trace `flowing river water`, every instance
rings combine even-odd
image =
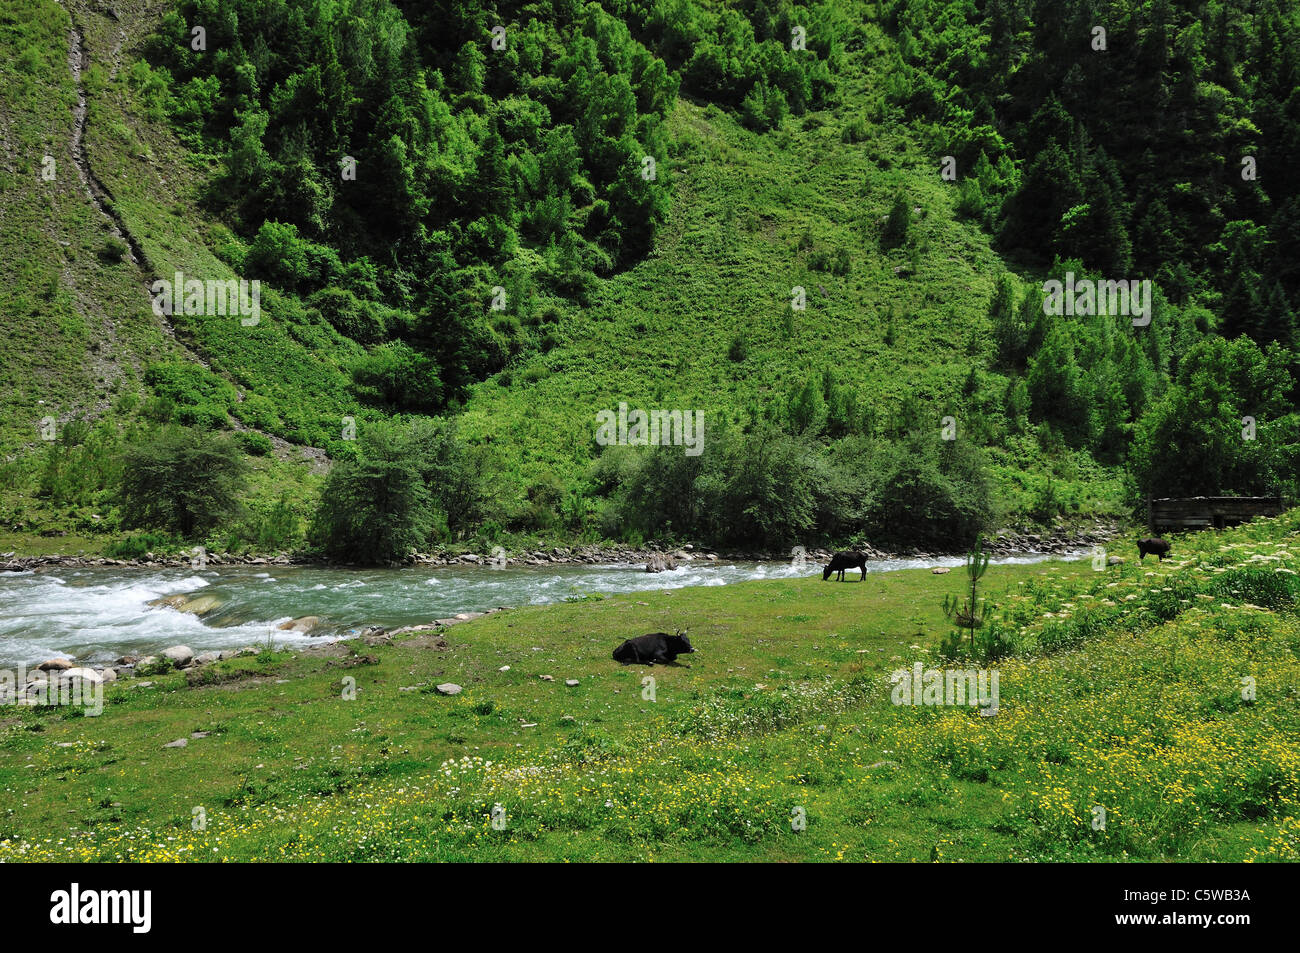
[[[126,653],[151,654],[171,645],[186,644],[195,651],[231,649],[268,642],[299,646],[337,639],[371,624],[392,628],[500,606],[555,603],[580,595],[645,592],[696,586],[719,586],[742,581],[820,576],[820,566],[772,562],[717,563],[700,561],[658,574],[645,573],[643,566],[622,564],[489,568],[475,566],[361,570],[310,566],[223,567],[202,569],[51,568],[40,571],[0,573],[0,664],[33,664],[55,656],[70,656],[84,663],[107,663]],[[149,605],[152,599],[182,593],[215,597],[220,606],[201,618],[172,608]],[[893,559],[868,562],[868,573],[914,568],[963,565],[959,557],[921,559]],[[320,617],[321,624],[308,635],[280,630],[277,624],[307,615]],[[994,559],[993,563],[1030,563],[1053,557],[1036,554]],[[845,578],[856,579],[858,571],[850,569]]]

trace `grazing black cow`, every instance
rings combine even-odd
[[[675,660],[678,655],[696,652],[686,635],[682,633],[671,635],[661,632],[644,635],[626,640],[613,652],[614,660],[627,664],[676,664]]]
[[[1159,538],[1145,538],[1137,540],[1137,545],[1140,555],[1140,559],[1144,561],[1146,554],[1154,554],[1158,556],[1159,561],[1163,561],[1163,558],[1170,552],[1171,546],[1169,542]]]
[[[823,576],[823,581],[827,580],[833,572],[838,572],[838,581],[845,581],[844,570],[855,567],[861,570],[861,581],[865,580],[867,556],[863,552],[853,551],[843,551],[834,554],[828,566],[824,567]]]

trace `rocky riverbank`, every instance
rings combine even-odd
[[[206,683],[205,668],[216,662],[259,655],[260,649],[251,645],[232,650],[195,652],[187,645],[174,645],[155,655],[123,655],[109,665],[78,666],[73,656],[62,656],[45,660],[29,670],[23,669],[21,679],[0,680],[0,703],[34,707],[57,704],[60,697],[91,698],[96,687],[123,681],[134,687],[151,687],[150,677],[183,670],[190,685]],[[479,612],[467,612],[421,624],[388,629],[378,626],[371,626],[327,642],[293,650],[292,655],[336,656],[342,654],[341,643],[359,638],[368,647],[391,644],[394,636],[412,636],[423,640],[423,647],[443,650],[448,646],[439,634],[450,626],[503,611],[510,607],[498,607]],[[305,617],[281,624],[280,629],[302,633],[311,631],[316,617]]]
[[[444,550],[412,554],[403,565],[443,566],[460,565],[524,565],[529,566],[626,563],[640,566],[670,568],[670,561],[678,564],[699,560],[714,562],[783,561],[795,558],[795,551],[721,550],[697,547],[690,543],[677,547],[631,547],[612,544],[589,544],[485,553]],[[324,560],[291,553],[252,555],[207,552],[201,557],[148,553],[138,560],[81,555],[18,556],[13,552],[0,554],[0,571],[24,571],[57,568],[109,567],[130,568],[205,568],[209,566],[254,566],[333,565]],[[985,550],[996,557],[1024,554],[1065,554],[1103,545],[1126,531],[1121,526],[1099,522],[1088,525],[1048,530],[1017,528],[1000,530],[986,538]],[[964,550],[944,552],[911,551],[891,552],[860,543],[858,547],[871,559],[911,558],[918,559],[960,555]],[[804,549],[804,558],[815,563],[830,560],[831,550],[823,547]]]

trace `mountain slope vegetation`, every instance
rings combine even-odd
[[[1083,4],[580,2],[411,4],[385,0],[197,0],[104,7],[83,0],[3,3],[3,239],[13,275],[3,295],[0,540],[25,549],[117,546],[131,532],[154,544],[360,552],[332,511],[397,527],[380,559],[438,545],[560,539],[701,537],[736,545],[862,540],[955,549],[994,526],[1125,514],[1149,492],[1293,492],[1300,466],[1288,187],[1272,169],[1295,124],[1287,82],[1295,5],[1276,3],[1245,27],[1230,4],[1112,3],[1099,13],[1114,48],[1096,55]],[[203,539],[134,515],[127,447],[170,441],[181,427],[251,458],[246,487]],[[1047,316],[1040,283],[1064,275],[1154,279],[1149,325],[1118,315]],[[595,419],[618,406],[703,412],[705,452],[600,445]],[[179,279],[261,281],[260,318],[154,310],[151,293]],[[1234,182],[1237,146],[1256,144],[1262,176]],[[410,485],[390,512],[347,493]],[[1143,122],[1157,108],[1187,112],[1186,130]],[[1149,54],[1159,78],[1148,97],[1134,93]],[[1157,57],[1157,39],[1177,24],[1183,38]],[[1223,52],[1209,32],[1230,20],[1233,40]],[[1205,465],[1171,465],[1172,445]]]

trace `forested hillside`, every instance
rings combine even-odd
[[[1300,465],[1297,316],[1300,199],[1287,162],[1300,144],[1296,3],[998,3],[645,0],[420,3],[395,0],[173,0],[102,5],[84,0],[0,0],[0,243],[12,279],[1,290],[0,546],[131,554],[201,543],[218,550],[289,549],[378,562],[443,545],[520,545],[528,540],[706,540],[715,545],[779,547],[819,541],[960,550],[982,531],[1087,518],[1126,519],[1149,494],[1295,493]],[[702,449],[604,445],[596,420],[621,406],[702,413]],[[1044,281],[1152,282],[1146,321],[1115,313],[1047,313]],[[157,281],[261,282],[257,320],[195,306],[157,313]]]

